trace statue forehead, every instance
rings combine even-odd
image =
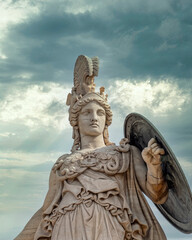
[[[93,101],[86,104],[86,105],[82,107],[81,111],[88,109],[101,109],[105,111],[105,110],[100,104],[95,101]]]

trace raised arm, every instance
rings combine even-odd
[[[156,143],[155,139],[151,139],[148,144],[148,148],[147,146],[140,154],[140,152],[137,148],[133,147],[134,149],[133,153],[134,161],[134,165],[136,176],[137,179],[140,186],[143,191],[154,203],[158,204],[162,204],[167,200],[168,194],[168,188],[167,183],[164,178],[161,165],[161,161],[160,159],[162,154],[164,154],[164,150]]]

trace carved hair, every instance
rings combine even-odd
[[[93,101],[97,102],[101,106],[105,109],[106,121],[104,129],[103,134],[104,141],[106,145],[110,145],[109,137],[108,132],[108,127],[112,121],[112,113],[109,105],[107,102],[107,97],[109,96],[104,94],[104,87],[100,87],[100,93],[95,93],[95,89],[94,76],[98,76],[99,66],[99,61],[98,57],[89,58],[88,56],[80,55],[77,59],[75,64],[74,71],[74,86],[72,90],[70,94],[69,92],[66,103],[69,107],[70,105],[69,112],[69,119],[70,123],[73,128],[73,136],[74,142],[72,148],[72,153],[80,148],[80,141],[81,141],[78,124],[78,120],[79,114],[82,108],[89,103]]]
[[[69,111],[69,121],[73,128],[73,137],[74,141],[71,152],[72,151],[73,152],[79,149],[80,147],[80,140],[81,142],[80,135],[78,125],[78,120],[79,114],[82,108],[89,103],[94,101],[96,102],[105,109],[106,119],[105,127],[103,133],[103,135],[104,141],[106,145],[110,145],[113,144],[109,141],[108,126],[111,124],[112,120],[112,113],[109,104],[101,98],[99,100],[98,96],[94,97],[93,95],[92,97],[84,98],[86,99],[82,98],[81,100],[77,101],[75,105]]]

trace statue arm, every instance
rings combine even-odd
[[[152,200],[157,204],[162,204],[167,200],[168,196],[168,186],[166,181],[163,176],[161,164],[160,166],[152,167],[153,166],[148,167],[147,172],[147,177],[146,186],[150,196],[151,196]]]
[[[167,183],[163,177],[162,176],[162,170],[160,165],[154,167],[156,172],[157,170],[157,175],[152,177],[151,170],[145,163],[141,155],[141,152],[136,147],[132,146],[133,158],[135,172],[137,180],[142,190],[154,203],[158,204],[162,204],[167,200],[168,194],[168,188]],[[161,174],[161,177],[155,177],[159,175],[158,174]]]

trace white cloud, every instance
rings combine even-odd
[[[2,35],[2,31],[6,31],[9,24],[17,24],[25,20],[31,16],[33,14],[38,14],[39,12],[38,4],[34,5],[30,4],[30,0],[15,1],[14,4],[12,0],[6,0],[0,2],[0,17],[1,15],[0,21],[0,25],[1,37],[3,37]]]
[[[171,113],[176,111],[181,112],[185,106],[190,100],[190,90],[181,90],[177,84],[172,81],[164,80],[156,81],[151,83],[150,79],[140,82],[136,82],[130,79],[125,80],[116,80],[111,86],[108,91],[110,103],[117,105],[123,112],[123,113],[127,113],[131,111],[136,112],[145,113],[143,112],[150,111],[154,115],[162,116],[166,115],[170,115]]]
[[[17,133],[10,132],[6,132],[4,133],[0,133],[0,137],[9,137],[17,135],[15,134]]]
[[[0,54],[0,59],[6,59],[9,58],[5,55],[1,53]]]
[[[31,85],[25,88],[15,87],[14,91],[12,90],[0,103],[1,112],[0,113],[0,120],[9,123],[17,121],[33,129],[38,127],[42,125],[46,127],[53,127],[58,130],[62,130],[70,127],[68,120],[68,108],[65,104],[67,94],[71,91],[63,85],[52,83],[45,83],[47,84]],[[52,112],[49,112],[49,107],[53,104],[58,105],[58,109],[51,109]]]
[[[39,9],[38,4],[34,5],[31,5],[29,0],[15,1],[14,2],[11,0],[0,0],[0,42],[4,40],[6,37],[9,30],[9,26],[12,25],[18,24],[25,21],[33,15],[35,14],[36,16],[39,12]],[[0,45],[0,59],[5,60],[8,58],[6,52],[3,51]]]

